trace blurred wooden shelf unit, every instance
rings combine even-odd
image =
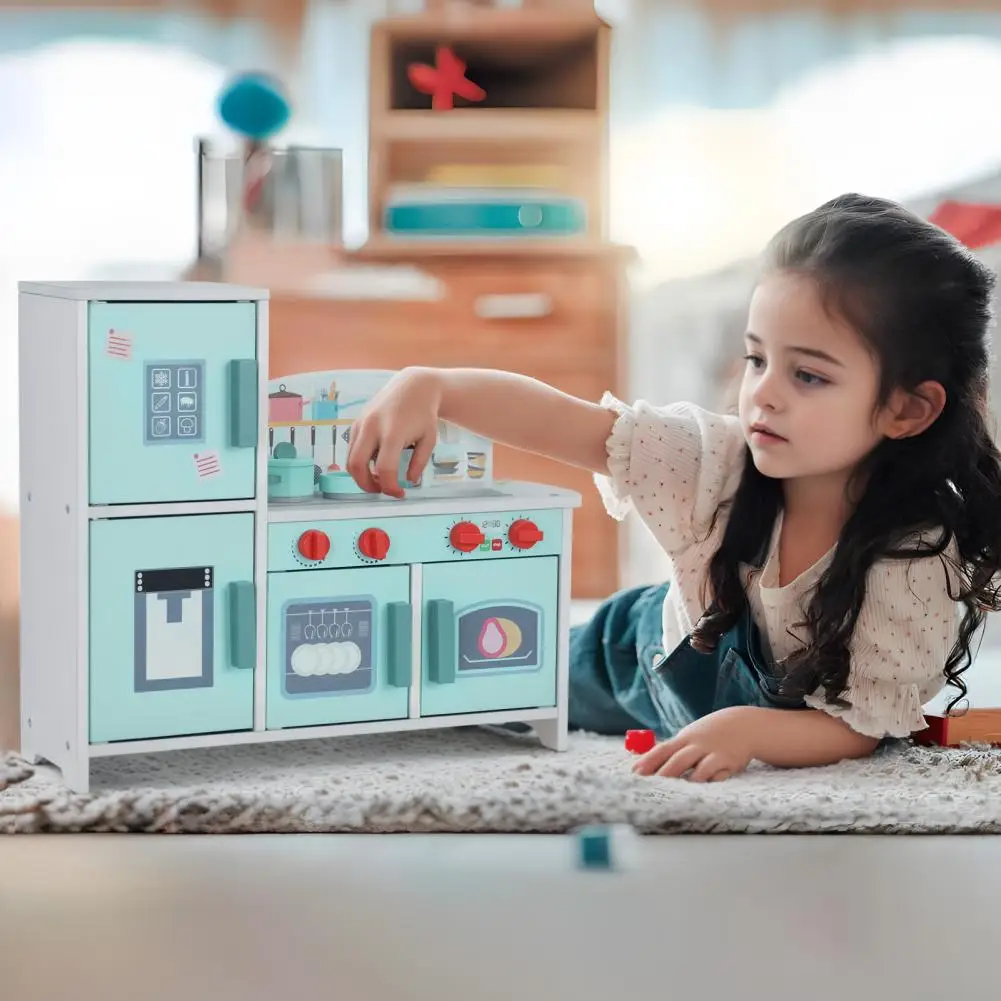
[[[586,240],[597,244],[607,239],[608,98],[610,26],[585,5],[556,3],[517,8],[471,8],[467,14],[444,5],[441,10],[383,19],[373,25],[370,44],[369,137],[369,233],[382,235],[388,194],[396,185],[419,184],[546,187],[580,200],[586,208]],[[407,69],[414,64],[436,67],[438,48],[447,47],[465,63],[465,75],[486,92],[479,102],[456,96],[451,110],[432,110],[432,97],[413,86]]]

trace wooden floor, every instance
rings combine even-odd
[[[577,871],[571,836],[398,836],[124,837],[108,835],[9,838],[0,851],[0,997],[21,1001],[249,1001],[260,998],[462,1001],[533,999],[757,999],[801,1001],[991,997],[996,992],[997,902],[1001,897],[1001,838],[665,837],[641,839],[632,867],[620,872]]]

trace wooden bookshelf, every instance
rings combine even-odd
[[[526,172],[534,168],[558,179],[551,185],[583,201],[587,215],[587,238],[593,241],[607,240],[608,92],[610,26],[591,11],[557,7],[470,9],[468,14],[449,9],[376,21],[371,32],[369,76],[369,232],[376,240],[382,236],[387,191],[395,184],[426,182],[439,170],[493,168],[506,164]],[[470,102],[458,96],[451,110],[431,110],[431,97],[411,86],[406,69],[414,61],[434,66],[437,47],[448,46],[466,63],[466,76],[487,91],[483,102]]]

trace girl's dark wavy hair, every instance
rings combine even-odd
[[[823,688],[827,703],[844,707],[850,662],[848,646],[865,598],[868,572],[877,560],[940,557],[950,597],[966,606],[957,641],[943,668],[948,683],[959,690],[949,710],[968,693],[961,676],[972,660],[971,644],[988,611],[1001,609],[997,576],[1001,567],[1001,456],[990,433],[988,391],[994,273],[951,235],[890,201],[848,193],[789,223],[770,242],[763,257],[763,273],[795,273],[814,281],[829,314],[851,325],[864,339],[880,365],[879,406],[897,389],[914,392],[926,379],[940,382],[948,397],[941,415],[918,437],[882,441],[864,461],[848,487],[857,502],[841,532],[835,552],[806,610],[807,646],[785,661],[784,692],[798,698]],[[746,449],[742,478],[730,506],[729,521],[709,567],[710,609],[693,631],[692,646],[703,651],[714,650],[720,637],[735,624],[747,605],[739,564],[761,565],[782,500],[781,481],[760,474]],[[945,552],[954,539],[959,559]]]

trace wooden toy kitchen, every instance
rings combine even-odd
[[[317,371],[268,380],[268,292],[218,283],[21,283],[19,287],[21,526],[21,730],[23,755],[55,764],[72,790],[88,791],[91,759],[110,755],[476,724],[531,723],[543,745],[562,751],[567,742],[567,650],[572,511],[582,502],[578,493],[545,485],[494,480],[491,443],[443,423],[426,475],[399,500],[362,493],[343,469],[351,421],[391,372]]]

